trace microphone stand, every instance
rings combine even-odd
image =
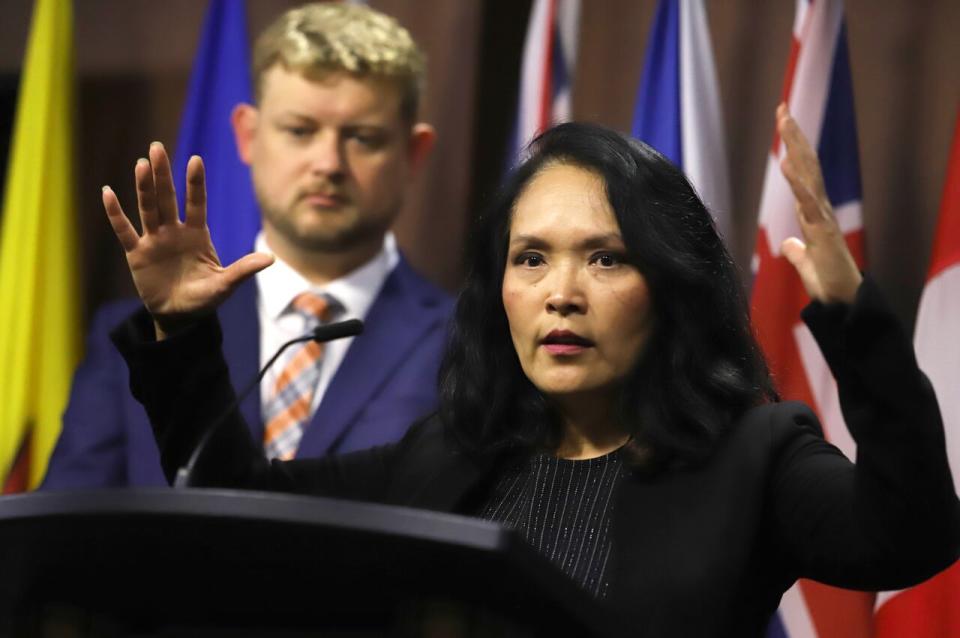
[[[193,478],[194,468],[199,458],[215,432],[237,408],[239,405],[262,380],[266,373],[286,349],[295,344],[310,341],[321,343],[343,338],[359,335],[363,330],[363,322],[358,319],[352,319],[344,321],[318,326],[309,334],[296,338],[284,343],[233,401],[206,429],[196,445],[188,461],[178,469],[173,485],[175,489],[193,487]]]

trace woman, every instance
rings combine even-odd
[[[845,416],[859,447],[856,467],[822,439],[815,415],[801,404],[779,403],[751,333],[737,274],[703,206],[681,173],[654,150],[601,128],[577,124],[559,126],[540,137],[472,238],[473,256],[441,375],[441,410],[413,427],[400,444],[328,459],[268,463],[236,416],[217,431],[199,467],[206,484],[340,496],[475,515],[507,523],[640,635],[761,635],[784,590],[802,575],[849,588],[900,588],[927,578],[956,558],[960,511],[948,469],[936,399],[914,360],[909,342],[870,281],[862,281],[830,210],[815,156],[783,106],[777,124],[788,151],[783,169],[798,201],[798,219],[807,243],[789,239],[783,247],[815,302],[803,314],[839,381]],[[202,165],[197,157],[189,163],[186,222],[170,215],[173,198],[166,155],[153,147],[150,166],[137,165],[137,182],[145,234],[138,237],[108,188],[103,200],[147,309],[118,330],[114,339],[131,367],[131,387],[151,415],[168,478],[185,462],[203,427],[229,403],[233,395],[219,348],[219,327],[209,312],[241,279],[270,264],[269,256],[252,254],[225,269],[219,267],[205,227]]]

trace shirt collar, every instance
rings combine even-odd
[[[302,292],[310,291],[331,296],[343,310],[331,319],[364,318],[387,277],[400,260],[393,233],[387,233],[380,251],[367,262],[344,276],[321,286],[312,285],[309,281],[277,256],[273,265],[257,273],[256,280],[260,302],[268,318],[275,321],[287,311],[293,299]],[[272,253],[261,231],[257,236],[255,248],[258,252]]]

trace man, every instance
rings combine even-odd
[[[255,248],[275,255],[275,264],[241,286],[218,310],[233,386],[243,387],[284,342],[306,332],[317,323],[356,317],[365,319],[365,333],[358,338],[333,342],[318,350],[295,349],[275,364],[257,391],[241,404],[241,410],[270,457],[289,458],[355,450],[398,439],[414,419],[432,410],[436,399],[436,373],[452,305],[451,298],[416,274],[399,253],[388,229],[401,208],[405,191],[432,148],[435,134],[431,126],[416,121],[425,60],[406,30],[391,18],[359,5],[311,4],[286,12],[258,37],[253,56],[256,105],[238,105],[231,117],[240,156],[250,167],[264,226]],[[60,439],[51,458],[44,488],[159,485],[165,483],[147,417],[127,389],[127,370],[106,334],[137,306],[131,301],[105,307],[95,320],[85,360],[77,371]]]

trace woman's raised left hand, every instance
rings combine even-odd
[[[862,277],[834,214],[826,192],[817,155],[784,104],[780,104],[776,112],[778,133],[787,150],[780,163],[781,169],[791,188],[795,199],[797,217],[803,238],[790,237],[781,244],[781,251],[796,269],[809,296],[824,303],[853,302]]]

